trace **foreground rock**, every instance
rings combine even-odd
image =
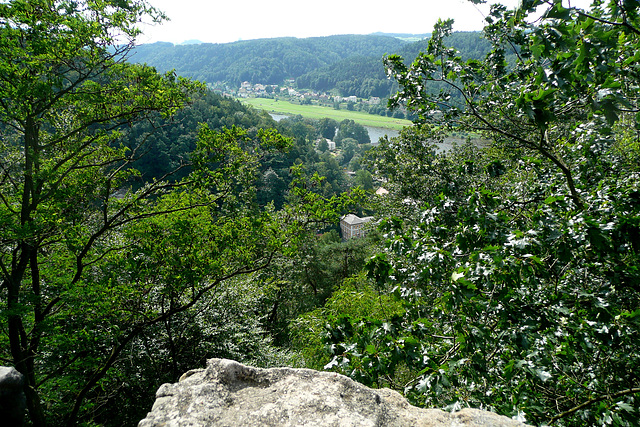
[[[480,410],[466,409],[453,414],[434,409],[422,409],[412,406],[397,392],[387,389],[374,390],[357,383],[342,375],[305,369],[278,368],[262,369],[246,366],[234,361],[223,359],[210,359],[207,368],[185,373],[178,383],[162,385],[157,392],[156,401],[151,412],[139,423],[139,427],[166,426],[178,427],[187,426],[227,426],[232,427],[279,426],[373,426],[387,427],[400,426],[454,426],[459,427],[484,426],[505,427],[524,425],[508,418]]]
[[[8,367],[0,366],[0,425],[8,427],[15,427],[22,426],[26,407],[26,398],[23,391],[24,380],[22,374],[12,367]]]

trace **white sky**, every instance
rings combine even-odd
[[[195,39],[211,43],[224,43],[242,40],[290,36],[302,38],[340,34],[369,34],[375,32],[423,34],[430,32],[438,18],[455,18],[454,31],[473,31],[482,29],[485,16],[489,9],[488,5],[477,6],[466,0],[399,0],[395,1],[351,0],[325,0],[306,3],[298,0],[148,0],[149,3],[167,14],[171,20],[157,26],[143,28],[144,34],[138,39],[138,43],[152,43],[158,41],[168,41],[176,44]],[[499,0],[510,8],[516,7],[520,0]],[[586,3],[589,0],[573,0]]]

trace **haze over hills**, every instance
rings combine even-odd
[[[431,33],[414,34],[408,33],[395,33],[375,32],[370,35],[379,35],[393,37],[409,42],[413,42],[428,38],[431,36]]]

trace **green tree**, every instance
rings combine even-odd
[[[373,178],[370,172],[366,170],[361,169],[356,172],[355,180],[355,184],[361,187],[365,190],[369,191],[373,190]]]
[[[318,144],[318,150],[323,153],[328,151],[329,150],[329,146],[327,140],[323,138],[320,141]]]
[[[217,133],[204,126],[199,133],[196,152],[161,177],[133,190],[131,183],[138,173],[131,167],[146,150],[147,136],[129,148],[120,142],[131,124],[172,114],[202,89],[200,84],[177,78],[172,72],[161,76],[151,67],[126,63],[140,19],[160,20],[163,16],[142,1],[96,2],[18,0],[0,3],[0,225],[3,250],[0,256],[1,356],[24,374],[29,417],[33,425],[89,423],[99,415],[110,383],[117,382],[123,355],[143,332],[186,312],[225,281],[267,266],[274,250],[284,241],[283,224],[272,211],[252,211],[258,160],[263,153],[289,144],[270,131],[247,133],[236,128]],[[193,172],[181,180],[169,179],[188,165]],[[240,249],[239,242],[247,242],[252,248]]]
[[[300,348],[305,362],[305,366],[312,369],[321,369],[331,361],[330,357],[324,349],[323,336],[326,332],[324,326],[330,322],[335,322],[339,316],[365,317],[371,320],[380,320],[401,313],[403,309],[402,304],[388,295],[380,295],[374,287],[371,279],[366,277],[366,271],[362,270],[358,273],[343,279],[339,289],[335,289],[331,296],[323,306],[298,317],[291,322],[291,339],[295,348]]]
[[[345,138],[342,142],[342,153],[341,164],[348,164],[354,156],[359,150],[358,144],[356,140],[351,138]]]
[[[349,119],[344,119],[340,124],[337,134],[335,138],[336,143],[341,143],[343,139],[347,138],[351,138],[356,140],[360,144],[369,144],[371,141],[368,133],[365,127]]]
[[[392,102],[418,113],[417,124],[434,123],[442,129],[482,132],[492,143],[482,150],[462,146],[447,154],[433,151],[439,136],[433,129],[417,128],[383,144],[375,166],[389,178],[392,191],[419,215],[399,217],[403,210],[390,208],[382,227],[388,239],[387,250],[372,258],[366,267],[375,284],[404,303],[404,314],[370,322],[356,316],[337,319],[330,327],[328,341],[333,357],[330,366],[368,384],[392,383],[417,404],[455,409],[466,406],[494,408],[497,412],[538,424],[571,425],[637,425],[639,385],[636,373],[640,366],[636,336],[640,331],[639,246],[638,162],[635,154],[621,154],[637,147],[639,123],[637,89],[640,84],[637,64],[640,36],[637,2],[597,2],[590,11],[563,7],[561,2],[527,1],[515,12],[494,5],[485,34],[493,48],[484,60],[463,60],[455,50],[444,44],[451,22],[438,23],[426,51],[408,66],[398,57],[388,58],[389,74],[398,79],[401,89]],[[440,82],[440,92],[427,90],[427,82]],[[513,63],[505,61],[507,49],[512,49]],[[531,24],[536,9],[543,16]]]
[[[418,115],[418,122],[435,122],[453,130],[459,128],[484,132],[509,148],[538,154],[563,172],[572,200],[579,206],[583,206],[574,182],[575,170],[561,152],[568,145],[575,144],[576,134],[575,129],[586,121],[591,113],[607,121],[598,125],[607,130],[623,111],[635,112],[637,100],[634,89],[640,75],[632,64],[637,60],[638,26],[635,5],[628,2],[608,2],[607,7],[597,6],[589,13],[576,8],[564,8],[561,3],[532,0],[523,3],[522,8],[512,12],[500,5],[493,5],[484,36],[492,43],[492,49],[484,61],[462,60],[458,51],[445,45],[446,38],[451,32],[451,20],[437,23],[426,51],[420,54],[412,64],[407,67],[399,56],[391,56],[386,59],[389,75],[397,76],[402,90],[389,102],[393,106],[404,104]],[[535,26],[523,20],[539,6],[546,6],[544,25]],[[508,48],[517,62],[511,67],[506,60]],[[442,87],[438,93],[427,89],[433,81]]]
[[[327,118],[322,118],[318,123],[318,130],[320,134],[323,138],[330,139],[330,140],[334,138],[336,134],[336,131],[338,127],[338,122],[333,119]]]

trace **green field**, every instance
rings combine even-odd
[[[300,115],[304,117],[313,119],[330,118],[339,122],[345,119],[350,119],[364,126],[368,126],[382,128],[399,130],[406,126],[413,124],[408,120],[372,115],[364,112],[350,111],[345,109],[338,110],[328,107],[313,105],[303,105],[295,104],[285,101],[262,98],[242,98],[238,100],[245,104],[250,105],[258,109],[262,109],[274,114],[291,115]]]

